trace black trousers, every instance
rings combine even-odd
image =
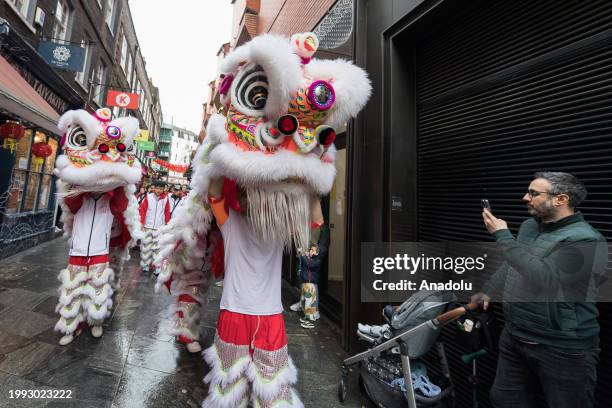
[[[499,358],[495,381],[489,395],[493,406],[497,408],[516,407],[526,408],[537,407],[537,401],[541,398],[546,401],[548,408],[594,408],[594,396],[599,356],[599,349],[575,350],[559,348],[538,344],[527,344],[513,337],[504,329],[500,338],[499,347]]]

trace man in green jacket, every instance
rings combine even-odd
[[[532,217],[522,223],[516,238],[510,232],[505,221],[496,217],[486,208],[482,215],[487,229],[503,252],[505,261],[483,288],[483,292],[474,296],[473,300],[481,302],[487,308],[490,301],[501,297],[506,323],[499,342],[499,358],[495,381],[490,394],[494,407],[536,407],[539,394],[543,396],[549,407],[560,408],[593,407],[599,349],[598,309],[595,303],[597,288],[602,279],[607,263],[607,246],[605,238],[585,221],[576,208],[586,197],[586,190],[583,184],[571,174],[559,172],[542,172],[536,174],[523,198]]]

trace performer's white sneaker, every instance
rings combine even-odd
[[[99,338],[101,337],[103,333],[103,329],[102,326],[93,326],[91,329],[91,333],[94,338]]]
[[[289,308],[291,311],[296,312],[302,311],[302,307],[301,302],[297,302],[297,303],[291,305]]]
[[[70,344],[74,339],[74,338],[73,334],[66,334],[60,339],[59,343],[62,347],[63,346]]]
[[[59,344],[62,346],[70,344],[74,339],[76,337],[80,335],[82,331],[83,330],[79,329],[74,333],[75,334],[71,333],[66,334],[60,339]]]
[[[192,341],[194,342],[187,343],[186,346],[187,350],[191,353],[197,353],[202,351],[202,350],[201,346],[198,341]]]

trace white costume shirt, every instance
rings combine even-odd
[[[234,312],[252,315],[270,315],[282,313],[283,309],[281,298],[282,258],[283,248],[281,243],[262,240],[249,224],[245,216],[230,209],[228,218],[220,228],[224,242],[224,251],[225,273],[220,308]]]
[[[148,202],[144,226],[145,228],[154,229],[159,229],[165,225],[165,207],[168,200],[168,195],[162,198],[158,197],[155,193],[149,193],[146,198]]]
[[[103,195],[96,199],[88,195],[83,200],[81,207],[74,216],[72,230],[72,235],[70,245],[69,256],[89,256],[104,255],[109,253],[109,243],[111,236],[111,230],[114,217],[110,209],[110,199],[108,195]]]
[[[172,195],[167,199],[169,200],[170,210],[170,214],[171,218],[175,216],[177,212],[176,211],[185,201],[185,197],[180,197],[177,199],[174,198],[176,197]]]

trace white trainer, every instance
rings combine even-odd
[[[191,342],[186,344],[186,346],[187,350],[191,353],[197,353],[202,351],[202,349],[200,343],[197,341],[193,341]]]
[[[94,338],[99,338],[101,337],[103,333],[103,329],[102,326],[93,326],[91,329],[91,333]]]
[[[70,344],[74,339],[74,336],[71,334],[66,334],[60,339],[59,343],[62,347],[63,346]]]
[[[290,310],[294,312],[298,312],[302,311],[302,307],[301,302],[299,302],[292,304],[289,308]]]

